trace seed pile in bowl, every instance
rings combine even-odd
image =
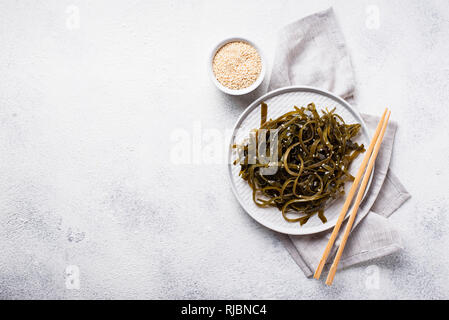
[[[256,49],[248,43],[240,41],[234,41],[226,44],[218,50],[213,59],[213,71],[216,78],[222,85],[230,89],[237,90],[246,88],[252,85],[257,79],[261,73],[262,65],[261,58]]]

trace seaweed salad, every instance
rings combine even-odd
[[[346,124],[340,115],[336,114],[334,109],[317,111],[315,104],[311,103],[304,107],[299,108],[295,106],[293,110],[273,120],[267,120],[267,103],[261,102],[261,124],[259,129],[255,129],[251,132],[255,137],[255,146],[251,146],[250,141],[246,141],[241,145],[234,145],[238,150],[239,158],[234,161],[234,165],[241,164],[240,177],[247,181],[252,190],[253,200],[258,207],[277,207],[282,213],[285,220],[291,222],[299,222],[302,226],[316,213],[324,224],[327,220],[324,214],[325,208],[331,199],[335,199],[343,195],[345,182],[354,180],[353,176],[348,172],[350,165],[359,154],[365,151],[364,146],[350,140],[357,135],[361,128],[361,124]],[[261,147],[268,151],[271,158],[270,162],[262,161]],[[269,132],[276,132],[276,139],[269,140]],[[265,170],[273,167],[277,169],[269,171]]]

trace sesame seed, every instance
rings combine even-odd
[[[247,43],[240,41],[235,41],[226,44],[218,50],[213,59],[213,71],[216,78],[222,85],[230,89],[236,90],[246,88],[252,85],[257,79],[261,73],[262,65],[261,57],[260,56],[255,48]]]

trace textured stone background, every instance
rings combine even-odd
[[[449,1],[296,1],[105,1],[19,1],[5,0],[0,5],[0,298],[282,298],[286,299],[449,298],[448,215],[449,145],[448,141],[449,115]],[[334,7],[351,53],[358,83],[358,106],[362,112],[379,114],[386,104],[393,109],[393,119],[400,124],[391,166],[413,196],[392,218],[403,236],[405,249],[397,254],[339,272],[333,287],[305,278],[273,233],[259,225],[246,215],[232,195],[223,164],[174,164],[169,157],[174,144],[169,135],[175,130],[193,134],[198,123],[205,129],[224,130],[231,127],[246,105],[265,90],[266,84],[249,97],[233,98],[220,93],[208,79],[207,58],[212,46],[221,39],[234,34],[247,36],[260,45],[269,63],[273,58],[276,31],[284,24],[330,6]],[[380,20],[373,22],[377,9]],[[79,269],[79,290],[76,279]]]

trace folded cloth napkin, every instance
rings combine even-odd
[[[268,89],[272,90],[281,87],[293,85],[307,85],[325,89],[338,95],[353,104],[355,85],[353,70],[346,46],[332,8],[326,10],[307,17],[288,25],[281,30]],[[339,264],[340,269],[392,253],[402,248],[400,236],[387,218],[407,200],[410,196],[398,179],[389,168],[390,160],[397,124],[390,120],[380,151],[376,160],[374,176],[368,193],[360,206],[352,231]],[[297,236],[279,235],[286,248],[308,278],[312,276],[320,260],[331,233],[332,229],[313,236]],[[375,131],[379,118],[361,114],[371,132]],[[341,231],[330,254],[324,270],[328,270],[340,242],[343,232]],[[379,108],[379,113],[383,112],[383,108]],[[341,229],[345,229],[346,221]]]

